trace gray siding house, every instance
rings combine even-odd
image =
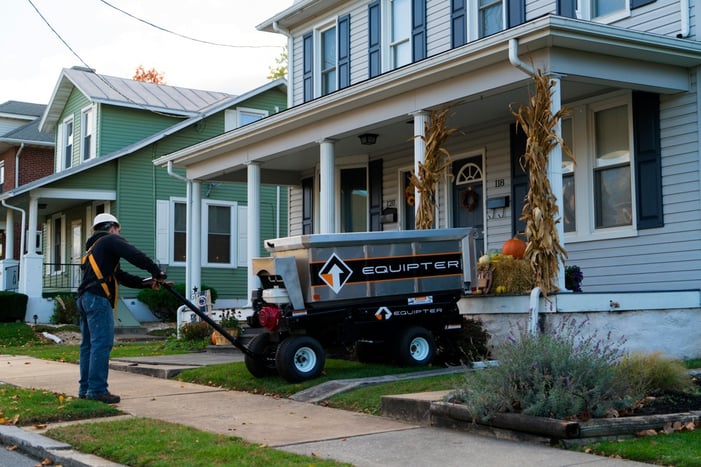
[[[476,254],[495,250],[524,227],[519,219],[529,181],[518,161],[526,144],[511,113],[529,101],[533,74],[541,70],[553,79],[552,109],[571,109],[558,130],[576,159],[565,158],[559,146],[550,156],[549,176],[562,216],[560,239],[569,254],[567,265],[578,265],[584,273],[583,293],[569,293],[564,286],[564,271],[560,275],[560,292],[545,299],[537,296],[482,297],[466,294],[460,310],[483,321],[494,338],[500,338],[533,312],[551,323],[574,313],[598,327],[624,336],[632,350],[659,351],[680,357],[701,356],[701,296],[701,188],[700,111],[701,46],[698,33],[699,1],[649,0],[359,0],[355,1],[297,0],[291,7],[262,22],[257,29],[285,35],[289,40],[288,110],[265,120],[161,157],[154,163],[184,168],[188,176],[203,182],[249,180],[249,184],[286,184],[290,194],[290,234],[413,229],[415,208],[410,202],[407,177],[424,155],[423,130],[432,110],[451,107],[447,126],[461,130],[448,141],[451,163],[438,188],[437,227],[471,226],[477,231]],[[477,206],[465,202],[466,190],[477,194]]]

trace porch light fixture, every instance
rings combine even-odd
[[[376,143],[378,135],[376,134],[370,133],[366,133],[358,136],[362,145],[373,145]]]

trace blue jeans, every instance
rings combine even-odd
[[[114,340],[114,319],[112,306],[107,298],[85,291],[77,301],[78,308],[80,313],[80,327],[82,338],[80,346],[80,368],[79,395],[92,396],[98,396],[109,391],[107,382],[109,369],[109,359]]]

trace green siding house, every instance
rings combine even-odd
[[[89,69],[74,67],[62,71],[40,124],[40,130],[56,134],[56,148],[53,174],[1,194],[0,217],[11,211],[22,211],[22,231],[26,231],[24,254],[20,260],[19,291],[30,296],[26,320],[49,321],[53,310],[52,294],[75,292],[80,280],[80,261],[94,216],[102,212],[112,213],[120,220],[125,238],[162,264],[172,281],[186,284],[190,291],[205,284],[218,291],[217,309],[243,306],[248,301],[247,246],[247,186],[242,183],[201,183],[186,179],[184,171],[158,167],[153,164],[154,159],[272,115],[286,108],[287,88],[285,79],[275,80],[238,97],[224,93],[189,89],[100,75]],[[258,219],[263,239],[287,235],[288,191],[277,186],[266,186],[261,189]],[[120,292],[119,317],[121,326],[131,326],[154,317],[136,298],[138,291],[126,288]],[[197,246],[186,235],[188,222],[200,227]],[[123,261],[122,268],[137,274],[145,274]]]

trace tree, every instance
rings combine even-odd
[[[143,65],[139,65],[134,74],[133,79],[137,81],[147,82],[155,84],[167,84],[164,78],[164,74],[159,72],[154,68],[147,70],[144,69]]]
[[[269,73],[267,77],[271,81],[279,78],[283,78],[287,75],[288,61],[288,55],[287,46],[285,46],[282,51],[279,57],[275,59],[275,66],[269,67]]]

